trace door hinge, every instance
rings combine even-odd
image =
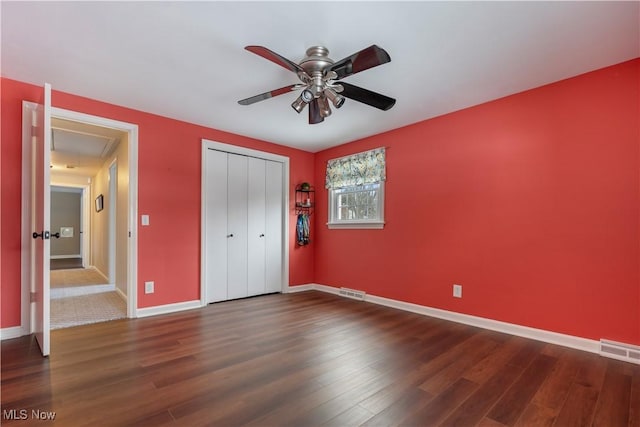
[[[36,302],[36,292],[30,292],[30,302],[32,303]]]

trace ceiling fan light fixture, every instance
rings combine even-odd
[[[305,103],[309,103],[310,102],[314,99],[315,95],[313,91],[308,88],[305,88],[301,93],[300,97]]]
[[[345,101],[345,97],[341,95],[340,95],[334,90],[330,88],[325,88],[324,92],[327,98],[331,101],[335,108],[339,108],[343,105]]]
[[[309,88],[305,88],[300,95],[291,105],[294,110],[299,113],[304,109],[307,104],[311,102],[314,98],[314,94]]]
[[[292,107],[297,113],[301,113],[304,109],[307,104],[303,99],[301,94],[291,105]]]

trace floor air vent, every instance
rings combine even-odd
[[[364,301],[366,293],[364,291],[354,290],[346,288],[340,288],[339,293],[339,295],[349,298]]]
[[[637,364],[640,364],[640,347],[632,345],[606,340],[600,340],[600,355],[612,358]]]

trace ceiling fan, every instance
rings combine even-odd
[[[379,94],[357,86],[342,82],[341,79],[376,66],[390,62],[390,57],[386,51],[375,44],[337,62],[328,57],[329,50],[322,46],[314,46],[307,49],[305,57],[297,64],[262,46],[246,46],[245,49],[277,64],[297,74],[302,83],[294,84],[257,95],[238,101],[242,105],[248,105],[296,90],[302,90],[301,95],[290,105],[299,113],[309,104],[309,125],[323,122],[331,113],[329,102],[336,108],[340,108],[347,98],[360,102],[385,111],[391,108],[396,103],[395,99]]]

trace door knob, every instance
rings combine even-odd
[[[229,238],[233,237],[233,234],[229,234],[228,233],[227,238]]]
[[[259,237],[263,237],[266,235],[264,234],[260,234]]]
[[[44,240],[50,238],[50,232],[48,231],[44,231],[40,233],[34,232],[32,233],[32,237],[35,239],[39,238],[39,237]]]
[[[57,233],[53,233],[52,232],[51,237],[60,238],[60,232],[55,232]]]

